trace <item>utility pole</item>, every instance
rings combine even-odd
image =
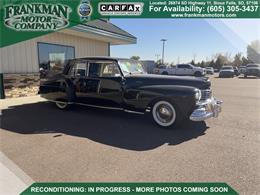
[[[164,39],[161,39],[162,43],[163,42],[162,55],[162,64],[164,64],[164,52],[165,42],[168,40]]]

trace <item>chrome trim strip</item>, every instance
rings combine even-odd
[[[48,100],[49,102],[60,103],[75,104],[72,102],[68,102],[60,101],[52,100]]]
[[[100,106],[88,104],[80,103],[73,103],[75,104],[85,106],[97,108],[100,108],[114,110],[121,110],[121,111],[124,109],[120,108],[112,107]]]
[[[146,112],[151,112],[151,108],[149,107],[147,107],[145,111]]]
[[[136,114],[145,114],[142,112],[140,112],[128,110],[123,110],[126,112]]]
[[[143,112],[139,112],[125,109],[121,108],[112,107],[100,106],[88,104],[80,103],[68,102],[68,104],[74,104],[78,105],[91,107],[98,108],[113,110],[118,110],[123,111],[128,113],[139,114],[144,114]],[[65,103],[61,101],[49,100],[48,101],[56,103],[56,102],[61,103]]]

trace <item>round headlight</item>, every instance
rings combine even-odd
[[[201,91],[200,90],[196,90],[195,94],[195,98],[198,102],[201,98]]]

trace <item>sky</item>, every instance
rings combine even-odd
[[[187,63],[194,59],[196,61],[207,60],[211,60],[213,55],[217,53],[230,53],[233,57],[236,53],[241,52],[246,56],[246,48],[248,44],[254,40],[259,39],[260,41],[260,20],[256,19],[112,19],[111,22],[124,30],[137,37],[137,44],[111,46],[111,56],[129,58],[135,55],[140,56],[142,60],[157,60],[157,55],[162,56],[162,44],[161,39],[167,39],[165,46],[165,56],[164,61],[171,63]]]

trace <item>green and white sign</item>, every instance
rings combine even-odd
[[[53,4],[35,3],[27,4],[12,5],[8,5],[4,7],[4,14],[5,12],[4,22],[5,26],[14,30],[19,31],[54,31],[68,26],[69,22],[69,15],[72,10],[69,6],[60,4]]]
[[[123,195],[130,194],[128,195],[147,194],[157,194],[161,195],[166,194],[182,194],[211,195],[211,194],[222,195],[238,195],[238,193],[233,189],[225,183],[34,183],[20,195],[55,194],[66,194],[70,195],[85,194],[97,195],[106,194],[114,194]]]
[[[19,42],[40,36],[63,29],[72,27],[81,23],[82,23],[80,14],[78,11],[78,7],[82,4],[82,0],[61,0],[57,1],[51,0],[0,0],[0,27],[1,31],[0,38],[0,47],[4,47]],[[88,19],[92,19],[90,15]]]

